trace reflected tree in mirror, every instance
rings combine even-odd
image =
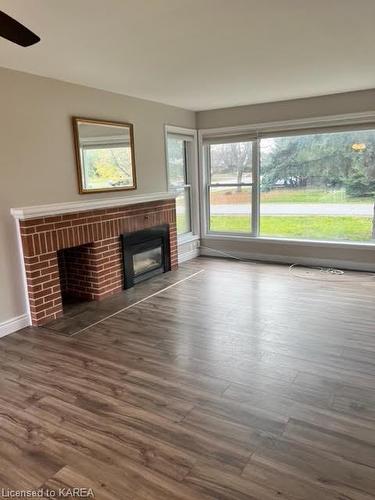
[[[74,128],[79,187],[81,193],[136,189],[133,128],[131,124],[108,122],[79,118],[73,118],[73,124]]]

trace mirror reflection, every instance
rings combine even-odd
[[[136,189],[133,130],[132,124],[109,122],[78,118],[74,118],[73,124],[74,128],[79,183],[80,193]]]

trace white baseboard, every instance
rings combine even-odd
[[[29,316],[26,314],[19,316],[11,319],[4,322],[0,323],[0,337],[3,337],[10,334],[15,332],[25,327],[30,325]]]
[[[243,252],[221,251],[202,246],[200,249],[200,255],[228,258],[246,259],[248,260],[272,262],[287,264],[298,264],[315,267],[330,267],[334,268],[361,271],[375,272],[375,264],[363,263],[352,261],[303,257],[289,257],[284,255],[268,254],[263,254],[248,252]]]
[[[190,260],[199,256],[200,254],[200,250],[201,249],[197,248],[190,251],[182,253],[179,253],[178,258],[178,263],[182,263],[186,261]]]

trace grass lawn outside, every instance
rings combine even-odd
[[[372,219],[368,217],[328,216],[262,216],[260,223],[260,235],[266,237],[281,237],[295,239],[335,240],[348,241],[370,241],[372,238]],[[211,231],[224,232],[250,232],[250,221],[248,216],[224,216],[218,215],[210,217],[210,227]]]
[[[261,192],[261,203],[321,203],[374,203],[373,199],[370,197],[350,197],[346,195],[345,190],[339,190],[303,189],[277,189],[267,192]]]

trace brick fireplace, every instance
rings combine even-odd
[[[177,268],[177,245],[175,200],[169,197],[167,199],[103,208],[83,210],[72,211],[72,203],[69,207],[69,213],[65,213],[50,215],[46,214],[42,217],[33,218],[28,209],[14,209],[13,215],[18,218],[26,277],[31,319],[33,325],[40,326],[63,315],[63,293],[70,292],[77,296],[90,300],[99,300],[121,291],[124,287],[124,271],[122,247],[120,237],[123,233],[128,233],[166,224],[169,228],[170,260],[171,269]]]

